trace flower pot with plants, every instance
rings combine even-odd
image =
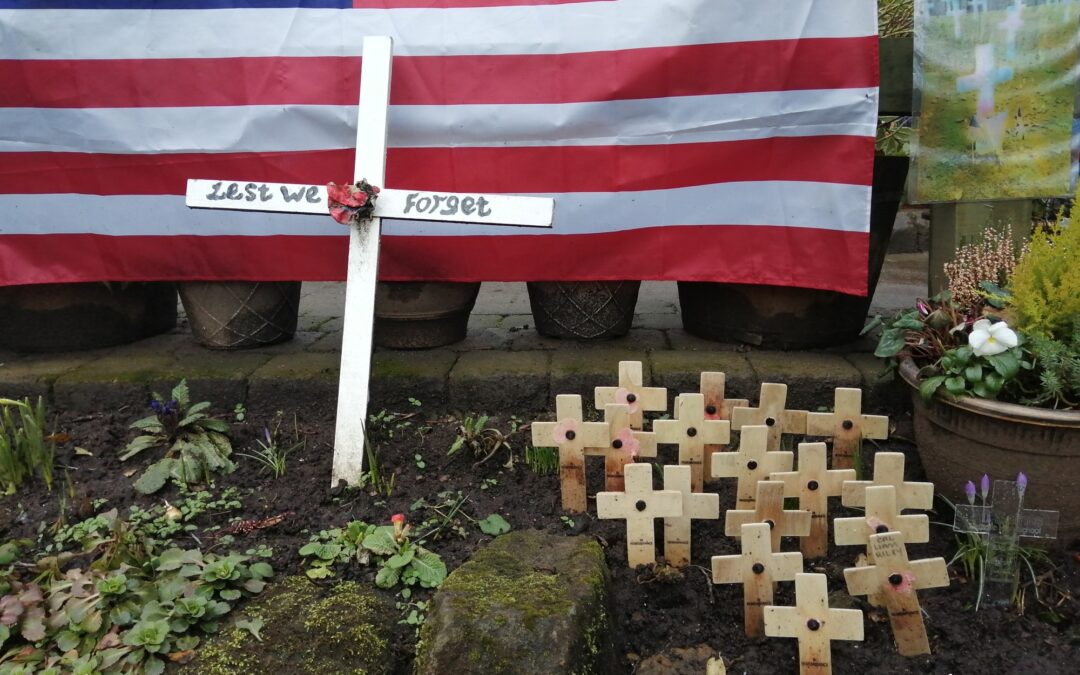
[[[1080,354],[1080,226],[1037,230],[1025,252],[1014,252],[1008,233],[988,232],[983,241],[960,248],[956,260],[946,266],[949,290],[887,320],[875,354],[890,359],[912,392],[916,443],[928,477],[946,497],[956,502],[964,498],[964,483],[972,476],[986,474],[995,479],[1008,479],[1025,472],[1033,487],[1029,507],[1060,511],[1059,539],[1067,544],[1080,534]]]

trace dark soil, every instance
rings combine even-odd
[[[502,448],[484,462],[465,449],[448,458],[447,451],[457,434],[457,420],[418,407],[375,429],[379,465],[384,476],[395,476],[390,496],[374,494],[366,489],[330,489],[334,410],[307,406],[298,411],[299,428],[308,444],[289,458],[287,476],[274,481],[252,461],[237,457],[238,471],[217,479],[216,490],[232,485],[244,490],[243,510],[198,521],[203,530],[181,545],[212,547],[217,527],[228,525],[231,518],[262,519],[287,512],[281,524],[238,537],[232,548],[245,549],[261,543],[274,548],[273,566],[278,575],[304,573],[305,563],[296,553],[312,533],[358,520],[386,524],[393,513],[404,512],[416,523],[431,515],[430,509],[409,510],[419,498],[439,503],[441,491],[460,491],[469,497],[463,512],[476,520],[498,512],[516,529],[535,528],[554,533],[594,535],[605,548],[613,575],[615,629],[628,673],[653,656],[676,648],[706,646],[723,656],[731,673],[797,673],[797,647],[794,639],[747,639],[743,632],[741,586],[710,584],[710,556],[738,553],[738,541],[724,537],[722,522],[694,521],[693,564],[671,578],[627,567],[623,523],[573,515],[572,527],[562,516],[557,477],[537,475],[522,459],[529,436],[528,428],[509,435],[512,452]],[[920,591],[933,656],[906,659],[895,653],[887,616],[845,593],[842,569],[853,564],[858,547],[832,548],[827,559],[807,562],[808,570],[827,573],[833,606],[857,607],[867,612],[865,642],[833,642],[833,663],[836,673],[1076,673],[1080,667],[1080,563],[1071,551],[1053,551],[1037,603],[1029,584],[1025,611],[985,607],[974,613],[975,587],[954,567],[951,587]],[[177,497],[173,486],[152,497],[139,496],[130,486],[154,453],[121,464],[118,452],[132,436],[127,424],[148,413],[141,407],[87,415],[64,413],[57,419],[57,430],[71,436],[58,450],[58,463],[66,466],[75,497],[63,500],[59,489],[49,493],[35,483],[14,496],[0,499],[0,539],[31,537],[63,516],[71,524],[94,513],[93,500],[108,500],[100,509],[146,506]],[[453,570],[491,539],[462,516],[460,532],[449,526],[428,544]],[[258,432],[273,421],[277,408],[248,410],[245,422],[232,425],[236,450],[253,451]],[[948,527],[933,526],[931,544],[909,546],[910,558],[950,557],[956,545]],[[396,672],[411,673],[413,629],[398,626]],[[895,439],[883,447],[910,453],[910,478],[919,476],[910,444]],[[723,509],[734,503],[734,481],[724,481],[718,486]],[[372,580],[375,571],[355,567],[339,571],[339,577]],[[793,604],[793,584],[781,583],[776,604]],[[602,467],[590,464],[590,496],[600,489]],[[290,431],[296,401],[277,401]],[[489,424],[508,433],[513,420],[495,417]],[[675,461],[674,448],[664,448],[660,460]],[[855,515],[836,503],[833,516]],[[931,520],[951,521],[951,514],[931,515]],[[75,455],[75,446],[89,450],[94,456]],[[799,550],[795,540],[787,540],[784,550]],[[417,467],[418,453],[427,467]]]

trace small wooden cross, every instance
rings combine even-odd
[[[830,675],[832,671],[831,650],[831,640],[863,641],[864,637],[862,610],[840,609],[831,609],[828,604],[827,577],[823,574],[800,573],[796,575],[796,607],[769,606],[765,610],[765,634],[770,637],[793,637],[799,640],[800,674],[805,675]]]
[[[929,541],[929,517],[925,514],[916,514],[902,515],[896,504],[896,488],[890,485],[868,487],[865,491],[865,516],[835,519],[834,534],[836,544],[841,546],[868,545],[868,560],[873,561],[872,552],[869,548],[869,539],[872,535],[893,532],[901,532],[908,543],[924,543]]]
[[[652,388],[643,386],[643,374],[641,361],[624,361],[619,363],[618,387],[595,387],[595,407],[602,410],[607,404],[620,403],[630,406],[630,422],[632,427],[639,430],[643,428],[643,411],[665,411],[667,407],[667,388]]]
[[[793,581],[796,575],[804,570],[802,553],[794,552],[781,553],[772,551],[770,527],[764,523],[746,523],[741,526],[741,554],[711,557],[713,584],[743,583],[744,625],[746,636],[759,637],[764,634],[764,608],[773,603],[775,581]]]
[[[873,486],[890,485],[896,487],[896,503],[898,510],[909,509],[929,510],[933,508],[934,483],[924,482],[904,482],[905,457],[903,453],[879,452],[874,455],[874,477],[872,481],[850,481],[843,484],[842,497],[842,505],[850,507],[862,507],[866,505],[866,488]]]
[[[826,469],[826,447],[824,443],[800,443],[798,457],[798,471],[770,473],[769,479],[782,481],[785,486],[784,497],[798,497],[800,508],[811,512],[811,526],[809,536],[800,539],[800,547],[803,555],[809,558],[817,558],[827,556],[829,523],[828,512],[828,498],[841,496],[843,481],[853,481],[857,476],[853,469]]]
[[[605,422],[584,422],[581,395],[557,395],[556,400],[556,422],[533,422],[531,426],[532,444],[536,447],[557,447],[559,451],[560,469],[560,481],[563,510],[575,513],[587,512],[585,459],[584,448],[610,444],[610,425]]]
[[[899,653],[905,657],[931,653],[916,591],[920,589],[949,586],[949,578],[945,561],[941,557],[910,562],[908,558],[903,535],[898,532],[870,535],[869,548],[873,551],[875,563],[871,566],[844,569],[849,595],[875,595],[883,599],[889,615],[894,637]]]
[[[848,469],[854,467],[854,455],[860,447],[862,438],[883,439],[888,438],[888,416],[862,415],[861,410],[862,390],[857,388],[840,388],[835,389],[834,411],[829,413],[808,412],[806,434],[812,436],[825,436],[833,438],[832,459],[831,465],[835,469]]]
[[[690,563],[691,557],[691,519],[719,519],[719,495],[710,493],[693,493],[691,487],[691,466],[666,465],[664,469],[664,489],[679,492],[682,496],[682,515],[678,517],[665,518],[664,523],[665,541],[664,556],[670,565],[680,567]]]
[[[801,510],[784,510],[783,505],[784,483],[777,481],[764,481],[758,481],[755,510],[727,510],[725,521],[725,534],[730,537],[741,537],[741,526],[746,523],[767,523],[771,529],[771,543],[773,551],[780,551],[780,540],[782,536],[804,537],[810,533],[811,515],[809,511]]]
[[[677,518],[682,516],[683,493],[673,490],[652,490],[652,465],[644,463],[626,465],[625,492],[602,492],[597,494],[597,514],[599,519],[625,519],[627,530],[627,550],[629,567],[634,568],[640,565],[656,564],[654,529],[654,518]]]
[[[657,453],[657,445],[654,433],[634,430],[630,424],[631,412],[625,404],[608,404],[605,408],[605,422],[609,428],[607,438],[595,445],[586,445],[583,452],[587,456],[603,456],[605,460],[605,491],[617,492],[624,490],[624,467],[642,457],[655,458]]]
[[[767,449],[771,451],[779,450],[782,434],[791,434],[804,435],[806,431],[807,410],[786,410],[787,385],[774,383],[762,383],[760,389],[759,406],[755,408],[738,406],[734,408],[731,417],[732,429],[740,430],[747,425],[765,425],[769,428]]]
[[[349,228],[349,250],[332,473],[333,486],[342,480],[355,486],[362,480],[365,445],[376,287],[382,217],[390,218],[543,227],[551,227],[554,201],[548,198],[426,192],[382,188],[371,219]],[[353,175],[381,188],[384,181],[392,58],[392,39],[386,36],[364,37]],[[185,202],[189,207],[330,215],[327,185],[305,185],[241,181],[189,179]]]
[[[713,460],[713,478],[738,478],[736,508],[744,509],[753,508],[757,497],[758,481],[769,479],[769,473],[791,471],[795,455],[789,451],[767,452],[768,427],[763,426],[745,426],[740,435],[740,446],[738,452],[714,453]]]
[[[732,399],[726,398],[726,377],[724,372],[702,372],[700,378],[700,392],[704,397],[705,411],[705,420],[730,420],[733,409],[738,406],[749,407],[749,401],[745,399]],[[713,476],[711,468],[711,457],[712,453],[729,450],[730,446],[726,444],[722,445],[706,444],[704,448],[702,470],[703,476],[706,482],[711,481]]]
[[[690,466],[692,478],[692,490],[700,493],[703,489],[703,460],[706,444],[724,444],[730,442],[730,422],[726,420],[706,420],[704,394],[682,394],[675,399],[675,420],[656,420],[652,426],[657,442],[663,444],[677,444],[679,448],[679,464]]]

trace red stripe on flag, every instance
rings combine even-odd
[[[478,147],[474,148],[398,148],[389,150],[387,185],[394,187],[463,192],[527,193],[608,192],[667,189],[736,181],[803,181],[871,185],[874,138],[854,136],[814,136],[654,146]],[[72,193],[110,195],[129,194],[183,194],[188,177],[244,181],[319,183],[350,179],[353,150],[328,150],[307,152],[138,155],[63,153],[3,153],[11,174],[0,171],[0,194]]]
[[[391,101],[395,105],[504,104],[563,103],[753,92],[877,87],[876,36],[852,38],[817,38],[680,46],[566,54],[488,55],[395,57]],[[128,107],[184,107],[256,105],[354,105],[359,95],[359,57],[242,57],[216,58],[113,60],[0,60],[0,107],[91,108]]]
[[[383,237],[379,277],[385,280],[502,281],[592,279],[693,280],[809,287],[865,296],[868,234],[795,228],[735,226],[696,226],[692,227],[662,227],[602,234],[553,236]],[[129,281],[222,279],[340,281],[346,277],[347,237],[268,236],[264,237],[131,236],[117,237],[82,234],[0,235],[0,284],[19,284],[110,280]],[[702,269],[701,260],[715,260],[715,264]],[[736,250],[739,264],[728,264]]]

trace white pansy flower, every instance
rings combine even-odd
[[[1003,352],[1018,345],[1018,339],[1015,331],[1009,328],[1005,321],[992,323],[985,318],[975,322],[969,337],[969,344],[977,356],[992,356]]]

